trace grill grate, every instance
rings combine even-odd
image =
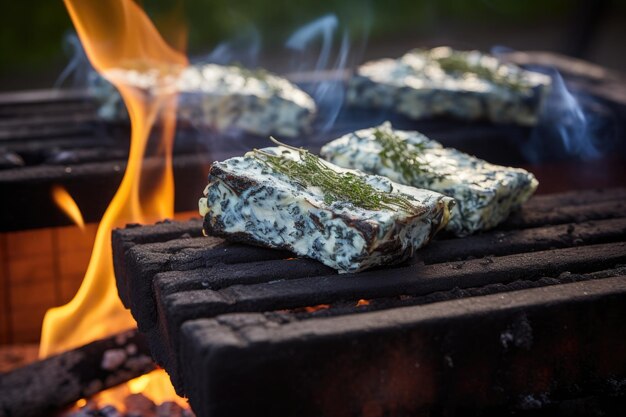
[[[314,260],[294,258],[288,253],[200,237],[200,220],[129,228],[113,232],[114,259],[119,295],[147,334],[154,357],[168,371],[177,390],[188,395],[197,415],[241,415],[264,409],[263,415],[366,415],[360,407],[368,406],[368,394],[385,415],[404,415],[442,401],[442,395],[450,395],[451,406],[471,406],[470,398],[485,406],[520,405],[524,395],[548,395],[552,400],[580,395],[580,391],[567,391],[575,384],[585,389],[607,389],[608,374],[625,377],[626,365],[622,354],[625,340],[617,318],[625,312],[626,278],[626,188],[536,196],[497,230],[461,239],[438,239],[403,266],[368,271],[355,275],[339,275]],[[565,361],[576,361],[582,353],[596,355],[599,348],[610,359],[604,364],[592,361],[567,364],[572,374],[562,373],[552,354],[572,342],[576,352],[559,351]],[[519,385],[531,378],[519,368],[521,362],[555,373],[545,376],[553,386]],[[467,372],[482,370],[490,375],[472,378],[482,385],[481,397],[476,397],[472,386],[450,381],[467,381]],[[526,344],[516,332],[524,330],[527,321],[534,339]],[[419,361],[421,371],[402,371],[406,361]],[[443,366],[449,358],[458,365]]]

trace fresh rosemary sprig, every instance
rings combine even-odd
[[[284,144],[271,137],[270,139],[276,144],[298,152],[300,157],[299,161],[257,149],[253,150],[253,157],[260,161],[273,171],[283,174],[304,187],[319,187],[324,195],[324,202],[329,205],[336,201],[350,203],[356,207],[368,210],[401,210],[413,215],[423,214],[423,208],[416,204],[412,198],[403,194],[386,192],[378,190],[366,182],[361,176],[348,172],[337,172],[321,161],[319,157],[313,155],[304,149],[292,147]]]
[[[510,73],[507,75],[499,73],[497,69],[495,70],[479,64],[470,64],[467,60],[466,54],[459,52],[455,52],[448,56],[438,57],[430,57],[438,63],[442,70],[448,73],[470,73],[474,74],[480,78],[491,82],[497,85],[516,91],[521,91],[527,89],[528,85],[524,81],[520,75],[516,73]]]
[[[430,166],[429,162],[423,158],[423,153],[426,147],[425,143],[415,143],[411,144],[403,140],[389,129],[383,128],[376,128],[373,133],[376,140],[378,141],[382,148],[379,155],[383,164],[401,173],[404,179],[408,184],[415,185],[423,182],[423,176],[426,172],[429,177],[433,177],[442,178],[443,176],[436,173]]]

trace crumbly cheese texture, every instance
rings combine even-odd
[[[331,142],[322,147],[321,154],[325,159],[341,167],[361,170],[366,173],[385,176],[396,182],[435,191],[454,198],[457,203],[453,210],[447,229],[458,236],[463,236],[482,230],[493,228],[507,218],[512,210],[518,207],[532,195],[538,186],[538,182],[532,174],[522,169],[495,165],[451,148],[446,148],[418,132],[394,130],[388,122],[378,127],[353,132]],[[420,160],[419,170],[409,177],[384,155],[380,140],[376,136],[377,132],[383,132],[407,143],[409,149],[418,152]]]
[[[438,230],[445,226],[453,200],[438,193],[397,184],[386,178],[350,171],[364,178],[366,183],[378,190],[390,193],[401,193],[416,207],[413,213],[390,209],[366,210],[345,201],[328,202],[319,188],[302,185],[286,175],[276,172],[249,152],[243,157],[237,157],[213,164],[208,177],[209,183],[199,203],[200,214],[204,217],[204,231],[208,234],[273,248],[287,249],[299,255],[315,259],[341,272],[356,272],[379,265],[397,263],[407,259],[419,248],[425,245]],[[298,152],[281,146],[262,150],[298,161],[302,158]],[[323,161],[324,165],[339,172],[349,172]]]
[[[420,119],[443,115],[464,119],[488,119],[497,123],[511,123],[529,126],[537,124],[542,103],[550,88],[551,80],[549,76],[535,72],[527,71],[515,65],[503,63],[493,56],[476,51],[456,51],[446,46],[429,50],[415,49],[398,59],[382,59],[366,63],[360,67],[350,82],[347,97],[349,104],[357,106],[389,109],[414,119]]]
[[[236,66],[226,66],[214,64],[207,64],[186,67],[175,82],[175,88],[179,92],[178,117],[197,126],[213,128],[219,131],[234,130],[265,136],[272,134],[290,137],[309,132],[317,111],[314,100],[306,93],[284,78],[262,70],[250,70]],[[121,97],[112,86],[100,78],[91,82],[91,90],[101,102],[99,113],[104,119],[113,120],[127,117]],[[149,89],[154,79],[150,74],[130,70],[127,76],[137,85]]]

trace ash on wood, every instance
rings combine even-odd
[[[166,369],[179,393],[188,395],[197,416],[244,415],[257,407],[255,414],[279,416],[336,415],[364,415],[371,406],[383,415],[405,415],[426,410],[450,412],[474,407],[525,408],[524,401],[539,398],[542,408],[595,392],[611,396],[610,378],[625,377],[622,333],[613,327],[626,311],[624,301],[626,245],[626,189],[610,189],[534,197],[499,229],[461,239],[438,239],[403,265],[341,276],[317,262],[281,252],[198,236],[199,222],[169,223],[114,231],[113,243],[119,294],[148,337],[153,356]],[[519,314],[524,314],[543,338],[528,348],[518,344]],[[543,386],[526,385],[528,369],[540,369]],[[578,361],[579,353],[603,350],[602,361]],[[577,318],[588,315],[604,321],[598,327]],[[559,370],[562,363],[554,362],[556,353],[571,365],[568,372]],[[383,366],[379,372],[372,366],[387,361],[403,365],[393,369]],[[414,358],[420,371],[399,371]],[[341,352],[346,363],[342,365],[333,352]],[[466,343],[475,347],[462,354]],[[408,318],[404,325],[393,318]],[[491,347],[480,350],[482,340]],[[332,383],[332,369],[338,382]],[[586,340],[597,340],[587,347]]]
[[[103,390],[120,384],[149,372],[155,369],[145,338],[135,330],[130,330],[42,360],[0,375],[0,417],[25,417],[47,415],[71,404],[82,398],[88,397]]]

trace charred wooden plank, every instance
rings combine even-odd
[[[508,283],[518,280],[535,280],[546,276],[556,277],[565,272],[576,272],[581,273],[610,268],[626,261],[626,242],[570,248],[431,265],[413,265],[381,271],[368,271],[357,274],[331,275],[299,278],[298,264],[293,264],[291,269],[275,274],[283,280],[247,285],[234,285],[215,290],[207,289],[212,279],[211,269],[206,269],[195,276],[199,281],[186,283],[187,287],[195,289],[167,294],[165,287],[185,273],[175,272],[159,275],[156,305],[159,313],[158,328],[149,329],[149,340],[157,361],[164,361],[176,387],[180,390],[182,378],[176,373],[180,368],[173,358],[179,358],[178,354],[180,327],[188,320],[213,317],[224,313],[280,310],[338,302],[344,300],[368,299],[406,295],[415,296],[458,288],[469,288],[501,283]],[[276,261],[275,268],[285,263]]]
[[[14,106],[17,104],[38,104],[51,102],[54,103],[89,100],[92,100],[92,96],[86,90],[70,89],[40,89],[42,90],[37,90],[10,92],[0,94],[0,106]]]
[[[249,285],[273,283],[277,280],[321,277],[336,274],[335,270],[311,259],[298,259],[271,261],[249,261],[245,263],[216,265],[211,268],[204,268],[188,271],[183,274],[176,272],[156,274],[153,283],[154,288],[152,296],[155,300],[159,318],[153,318],[153,326],[147,329],[148,339],[153,357],[163,367],[169,370],[170,375],[176,386],[181,386],[181,382],[178,378],[176,353],[178,349],[174,348],[172,344],[177,344],[177,332],[172,332],[167,325],[172,322],[163,319],[166,313],[161,310],[161,303],[171,295],[200,289],[219,290],[238,285]],[[203,309],[196,311],[202,317]],[[297,270],[297,274],[293,274],[292,270]],[[187,313],[195,314],[190,309]]]
[[[402,307],[421,305],[452,300],[528,289],[554,285],[566,284],[590,280],[626,276],[626,266],[618,266],[615,268],[582,274],[565,272],[556,277],[543,277],[532,280],[518,280],[507,283],[496,283],[478,287],[464,288],[454,288],[450,290],[433,292],[423,295],[412,296],[404,294],[396,297],[385,297],[379,298],[342,301],[324,305],[319,308],[312,306],[301,308],[282,310],[272,313],[280,317],[284,314],[294,314],[299,318],[329,317]]]
[[[15,140],[27,140],[36,139],[44,137],[53,137],[68,136],[87,135],[93,132],[93,127],[88,124],[76,124],[64,125],[47,125],[36,127],[23,126],[0,131],[0,141]]]
[[[122,285],[120,293],[125,293],[126,301],[142,330],[149,330],[156,322],[156,308],[154,304],[153,287],[153,280],[157,273],[173,270],[184,271],[190,271],[199,268],[221,264],[254,262],[265,260],[275,260],[284,259],[291,256],[288,252],[237,244],[229,244],[218,238],[195,238],[178,239],[171,242],[141,245],[133,246],[123,254],[126,260],[124,267],[118,263],[118,270],[125,270],[121,273],[127,280],[117,283]]]
[[[610,188],[592,189],[581,191],[570,191],[552,194],[536,195],[531,198],[523,207],[529,211],[550,211],[557,207],[577,205],[586,205],[586,204],[620,200],[626,200],[626,188],[619,188]]]
[[[34,130],[51,126],[75,125],[90,124],[97,122],[98,118],[96,114],[72,113],[66,113],[59,115],[42,115],[38,113],[35,115],[31,115],[28,117],[15,117],[7,119],[0,118],[0,131],[6,130],[12,132],[30,129]]]
[[[134,246],[138,244],[144,244],[158,242],[162,242],[189,237],[196,237],[201,236],[201,220],[199,219],[192,219],[186,222],[166,221],[153,225],[149,225],[141,227],[137,224],[127,225],[125,229],[114,229],[112,234],[113,263],[119,296],[126,307],[130,307],[127,287],[129,280],[127,273],[128,268],[126,264],[128,259],[126,253]]]
[[[246,308],[259,303],[259,309],[270,310],[328,303],[344,299],[353,300],[410,294],[416,295],[456,288],[464,288],[511,282],[520,279],[531,279],[546,276],[557,276],[565,272],[587,272],[609,268],[626,261],[626,242],[619,242],[528,253],[427,265],[418,264],[354,274],[332,275],[310,275],[317,271],[313,262],[303,259],[286,262],[278,260],[264,262],[262,269],[257,263],[249,265],[255,269],[243,269],[242,278],[233,273],[234,268],[221,275],[218,268],[204,268],[192,272],[174,271],[161,273],[155,280],[155,290],[158,297],[157,304],[163,307],[164,316],[159,321],[177,317],[185,308],[194,313],[212,315],[239,306]],[[198,307],[206,312],[196,311],[194,305],[202,304],[204,298],[209,303]]]
[[[0,105],[0,119],[21,118],[26,118],[33,115],[37,116],[44,115],[48,116],[57,115],[79,114],[83,115],[87,114],[96,115],[97,111],[97,105],[94,101],[86,100],[77,100],[75,101],[68,101],[33,103],[15,103],[10,106],[6,106]]]
[[[542,406],[550,402],[575,397],[583,392],[625,392],[610,382],[626,377],[626,328],[622,323],[626,308],[626,276],[445,302],[355,315],[281,323],[258,314],[239,314],[192,321],[183,325],[182,351],[191,405],[198,417],[213,416],[319,416],[362,415],[372,406],[381,415],[414,415],[432,410],[447,414],[503,411],[523,408],[530,401]]]
[[[150,303],[142,303],[141,299],[147,294],[151,300],[152,284],[152,277],[160,272],[169,270],[169,260],[179,252],[186,253],[201,251],[220,243],[216,239],[180,238],[168,243],[162,243],[146,244],[144,250],[138,251],[136,247],[130,247],[124,254],[124,266],[114,260],[114,267],[116,274],[120,274],[120,278],[115,277],[118,281],[118,290],[120,297],[125,305],[130,308],[137,321],[141,321],[141,329],[145,328],[146,318],[150,318],[150,310],[154,306]],[[202,266],[202,256],[197,256],[182,270],[187,270]],[[114,253],[125,249],[114,246]]]
[[[626,240],[626,218],[616,218],[618,219],[601,220],[590,222],[555,225],[517,230],[492,231],[460,239],[435,240],[428,246],[418,252],[412,262],[422,261],[429,264],[454,260],[460,260],[472,257],[483,257],[487,255],[493,255],[498,256],[510,254],[577,246]]]
[[[52,136],[35,140],[24,141],[18,138],[15,140],[7,140],[2,143],[3,148],[17,153],[21,155],[24,155],[25,159],[34,159],[33,156],[39,156],[40,160],[32,161],[29,165],[35,165],[40,163],[44,155],[51,150],[58,149],[87,149],[105,145],[110,145],[114,142],[94,135],[70,135],[68,136]],[[20,173],[14,173],[15,177]]]
[[[516,229],[546,225],[552,225],[610,218],[617,218],[626,216],[626,199],[622,199],[572,206],[556,206],[545,211],[539,210],[534,211],[525,207],[521,210],[513,214],[497,228],[501,230]]]
[[[135,330],[129,330],[33,363],[4,374],[0,374],[0,417],[11,417],[15,416],[30,417],[46,415],[70,405],[78,400],[95,394],[100,391],[120,384],[149,372],[156,368],[151,357],[144,336]]]

